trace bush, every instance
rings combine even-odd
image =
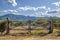
[[[25,24],[22,22],[17,22],[13,25],[18,26],[23,26]]]
[[[36,24],[37,23],[33,22],[32,21],[31,26],[36,26]]]
[[[6,26],[5,25],[5,21],[1,21],[3,22],[0,22],[0,31],[1,33],[5,31]]]

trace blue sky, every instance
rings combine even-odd
[[[55,16],[60,17],[60,16],[57,15],[60,15],[60,11],[59,13],[60,9],[60,0],[0,0],[0,16],[7,14],[11,14],[20,15],[30,16],[41,17],[50,16]],[[55,11],[56,11],[56,12],[55,13]],[[53,15],[53,14],[54,14],[55,15]]]

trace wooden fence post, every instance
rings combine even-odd
[[[53,19],[50,19],[49,23],[50,27],[49,25],[49,30],[48,34],[52,33],[53,31]]]
[[[7,17],[7,24],[5,36],[7,33],[8,35],[10,31],[9,26],[9,19]]]
[[[28,22],[28,33],[31,34],[31,25],[30,25],[32,21],[30,20],[26,21]]]

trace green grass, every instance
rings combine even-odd
[[[30,33],[33,35],[38,35],[48,33],[48,31],[46,30],[34,30]]]

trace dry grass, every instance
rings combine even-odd
[[[0,40],[59,40],[60,38],[60,37],[56,37],[48,35],[43,37],[37,36],[2,36],[1,35]]]
[[[28,35],[22,35],[24,34],[20,35],[22,33],[26,34],[24,33],[27,33],[27,30],[12,30],[10,31],[10,35],[2,36],[0,36],[0,40],[60,40],[60,36],[55,35],[57,34],[58,31],[59,33],[59,30],[55,30],[54,28],[54,32],[52,34],[44,35],[46,36],[34,35],[30,35],[26,36]],[[31,31],[34,33],[38,32],[37,33],[37,34],[41,32],[46,32],[47,33],[49,31],[43,30],[38,30],[40,31],[36,30]]]

